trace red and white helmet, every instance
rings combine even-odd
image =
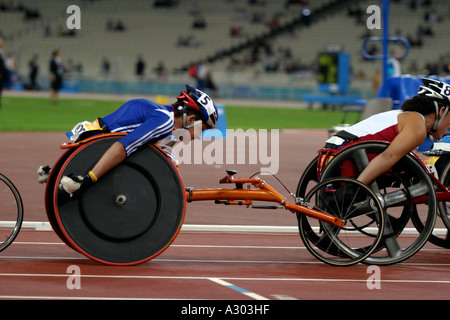
[[[186,85],[186,91],[181,91],[179,96],[177,96],[177,100],[183,103],[183,106],[200,115],[201,120],[205,123],[212,129],[216,128],[218,121],[218,114],[217,109],[212,99],[205,93],[187,84]]]

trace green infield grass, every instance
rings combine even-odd
[[[2,98],[2,106],[0,110],[0,131],[68,131],[77,123],[85,120],[90,121],[108,114],[117,109],[126,100],[105,100],[61,98],[57,104],[51,104],[47,98],[11,97],[7,96]],[[300,128],[327,129],[341,122],[343,115],[342,111],[326,110],[313,110],[277,107],[235,106],[225,106],[226,114],[227,128],[232,129],[283,129]],[[356,114],[350,114],[346,119],[352,123],[356,118]]]

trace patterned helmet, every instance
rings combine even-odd
[[[424,83],[424,86],[420,86],[419,89],[418,95],[422,95],[427,97],[435,101],[442,106],[450,106],[450,85],[440,81],[432,79],[426,78],[422,78],[422,82]]]
[[[419,87],[418,95],[424,96],[434,100],[436,118],[432,128],[430,132],[435,132],[444,118],[448,112],[450,105],[450,85],[440,81],[432,79],[426,78],[421,78],[424,85]],[[445,109],[443,116],[439,119],[439,110],[444,105]]]
[[[216,128],[218,120],[218,114],[217,109],[212,99],[205,93],[187,84],[186,85],[186,91],[181,91],[179,96],[177,96],[177,100],[183,103],[184,107],[189,109],[200,115],[201,120],[205,123],[212,129]]]

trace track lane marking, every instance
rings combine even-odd
[[[248,290],[237,286],[223,280],[219,278],[209,278],[209,280],[223,286],[243,294],[256,300],[269,300],[269,299]]]

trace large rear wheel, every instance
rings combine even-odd
[[[115,137],[107,137],[87,143],[74,150],[61,166],[53,186],[53,207],[55,219],[63,236],[72,248],[97,261],[112,265],[134,265],[150,260],[164,251],[175,238],[181,227],[184,217],[186,200],[182,181],[176,168],[155,146],[147,145],[140,149],[90,187],[71,198],[65,191],[58,189],[59,182],[63,176],[71,173],[85,175],[103,154],[119,138]]]

